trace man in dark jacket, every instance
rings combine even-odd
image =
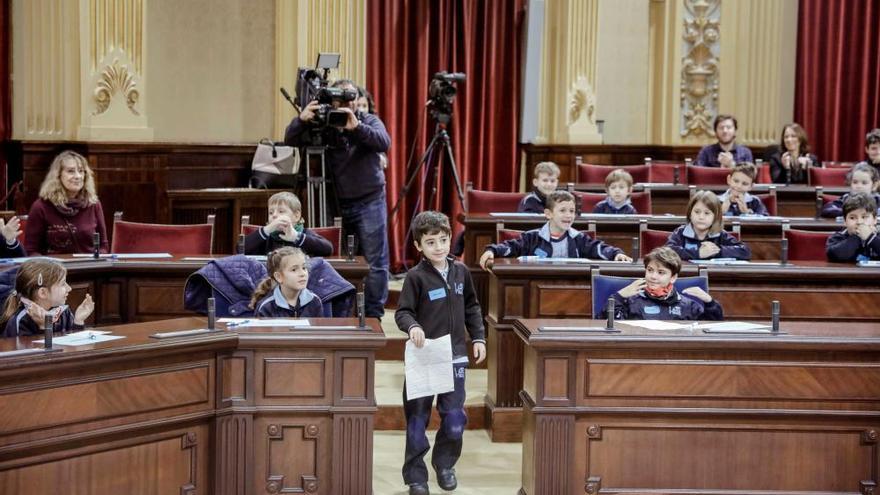
[[[339,110],[348,113],[348,121],[325,152],[327,170],[334,185],[345,232],[357,235],[358,244],[370,267],[370,271],[365,281],[365,312],[367,316],[379,317],[383,315],[388,290],[389,258],[387,235],[387,213],[385,183],[381,154],[387,152],[390,146],[390,138],[383,123],[376,115],[355,113],[356,103],[356,99],[349,102],[335,102]],[[290,122],[285,135],[285,143],[294,146],[307,145],[306,138],[312,128],[311,124],[319,107],[318,101],[312,101]],[[333,83],[334,88],[357,92],[356,86],[352,81],[343,79]]]

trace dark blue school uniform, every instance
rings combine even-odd
[[[675,288],[664,298],[655,298],[642,289],[638,294],[625,298],[616,292],[612,295],[615,301],[615,319],[626,320],[723,320],[723,309],[714,298],[711,302],[707,303],[687,295],[679,293]],[[603,314],[607,316],[607,311]]]
[[[495,257],[515,257],[532,255],[542,257],[553,257],[553,243],[567,240],[567,258],[583,258],[607,260],[613,260],[616,255],[623,252],[618,248],[610,246],[601,241],[593,239],[571,227],[561,239],[551,239],[549,222],[542,227],[525,232],[517,239],[512,239],[499,244],[489,245],[485,248],[492,251]]]
[[[1,255],[0,253],[0,257],[5,258],[11,258],[26,257],[27,255],[23,246],[19,242],[18,240],[15,240],[13,244],[3,243],[3,250]]]
[[[638,213],[628,198],[622,205],[616,206],[613,203],[608,197],[598,203],[594,208],[592,213],[601,214],[617,214],[634,215]]]
[[[846,193],[840,197],[826,204],[822,207],[820,215],[824,218],[835,218],[843,216],[843,204],[851,193]],[[878,207],[877,215],[880,215],[880,193],[872,193],[873,198]]]
[[[704,241],[712,242],[719,246],[720,252],[709,258],[733,258],[739,260],[749,260],[751,256],[750,248],[744,243],[725,231],[707,235],[706,239],[698,239],[692,225],[689,223],[679,227],[672,233],[667,241],[666,246],[676,251],[683,260],[703,259],[699,254],[700,245]]]
[[[745,215],[768,216],[768,212],[765,206],[759,198],[748,193],[745,193],[744,199],[747,206],[751,211],[751,213],[741,211],[739,205],[735,202],[731,201],[729,209],[722,213],[726,216],[738,216]],[[730,195],[729,189],[718,198],[722,203],[728,199]]]
[[[524,213],[543,213],[546,208],[546,196],[536,188],[523,198],[518,205],[517,212]]]
[[[273,291],[259,301],[255,309],[255,316],[260,317],[283,318],[318,318],[323,316],[323,309],[321,299],[315,294],[307,288],[302,290],[299,295],[295,306],[291,307],[281,290],[281,286],[276,286]]]
[[[265,255],[281,247],[289,246],[301,248],[306,255],[324,257],[333,255],[333,246],[328,240],[308,229],[304,229],[294,242],[289,242],[278,236],[276,232],[270,235],[265,233],[264,227],[261,227],[245,237],[245,254],[252,255]]]
[[[19,307],[15,314],[7,321],[3,336],[8,337],[39,335],[43,335],[42,322],[38,323],[33,321],[23,303],[19,303]],[[85,326],[74,323],[74,313],[65,305],[60,309],[61,313],[53,325],[53,333],[64,333],[83,330]]]
[[[826,243],[826,253],[829,261],[836,262],[853,262],[873,260],[880,260],[880,236],[874,234],[863,241],[858,235],[850,234],[844,229],[829,237]]]

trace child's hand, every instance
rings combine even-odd
[[[417,348],[422,348],[425,342],[425,336],[424,332],[422,328],[418,326],[411,328],[409,332],[410,338],[413,342]]]
[[[746,203],[743,195],[738,195],[735,199],[741,213],[750,213],[751,211]]]
[[[93,300],[90,294],[86,294],[84,300],[76,310],[74,317],[74,323],[78,325],[84,325],[86,319],[91,315],[94,310],[95,305]]]
[[[0,219],[0,233],[5,239],[7,244],[14,244],[17,238],[21,234],[20,225],[20,221],[17,216],[13,216],[7,223]]]
[[[632,297],[637,294],[646,287],[646,280],[643,278],[636,280],[627,286],[619,290],[618,293],[621,297],[626,298]]]
[[[286,232],[292,223],[290,218],[284,215],[280,215],[273,220],[268,223],[265,228],[266,234],[271,234],[278,231]]]
[[[702,289],[698,287],[690,287],[683,290],[682,293],[699,299],[705,303],[708,303],[712,301],[712,297],[706,292]]]
[[[861,224],[863,225],[858,225],[856,229],[856,233],[863,241],[868,239],[870,236],[876,232],[876,227],[868,224]]]
[[[483,270],[488,271],[489,267],[493,266],[494,260],[494,253],[490,250],[486,250],[480,258],[479,264]]]
[[[485,344],[481,342],[473,343],[473,351],[475,359],[476,359],[475,364],[481,363],[487,357],[487,352]]]
[[[703,241],[700,246],[699,251],[699,255],[701,259],[709,258],[716,255],[720,252],[720,247],[713,243],[709,241]]]
[[[296,229],[294,224],[290,223],[282,230],[282,234],[280,235],[281,239],[291,243],[295,242],[298,238],[300,234]]]
[[[31,303],[26,305],[26,310],[31,319],[37,324],[39,328],[42,328],[44,323],[45,319],[47,313],[45,309],[35,303]]]
[[[619,253],[615,256],[614,261],[621,261],[632,262],[633,260],[632,258],[623,253]]]

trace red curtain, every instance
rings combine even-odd
[[[823,160],[856,161],[864,158],[864,136],[870,130],[880,126],[880,32],[877,21],[880,17],[880,0],[800,0],[798,27],[798,54],[796,74],[795,109],[795,120],[801,124],[809,134],[811,146]]]
[[[387,173],[389,211],[395,205],[408,177],[406,167],[409,156],[417,163],[435,132],[434,122],[426,113],[429,80],[439,71],[466,72],[466,81],[458,83],[451,122],[448,129],[462,190],[470,180],[476,189],[514,191],[519,175],[518,133],[520,109],[521,33],[525,10],[525,0],[442,0],[420,1],[394,0],[369,0],[367,9],[367,87],[374,95],[378,113],[386,125],[392,140]],[[399,271],[403,263],[404,249],[410,250],[409,263],[413,260],[411,241],[404,245],[404,240],[417,200],[430,196],[431,177],[421,189],[424,176],[420,174],[402,203],[401,211],[388,219],[392,270]],[[420,209],[432,208],[447,213],[453,221],[461,211],[451,171],[444,158],[438,169],[441,177],[434,205],[421,204]]]

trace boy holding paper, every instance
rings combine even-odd
[[[451,232],[449,221],[444,214],[434,211],[425,211],[415,217],[411,229],[416,248],[423,256],[422,261],[408,272],[400,296],[395,319],[399,329],[408,333],[416,348],[424,347],[426,338],[435,339],[450,334],[452,347],[454,390],[437,395],[437,408],[442,422],[435,440],[432,464],[436,472],[438,485],[446,491],[455,489],[457,485],[454,466],[461,454],[463,433],[467,422],[464,406],[465,396],[465,370],[469,364],[465,331],[469,334],[477,364],[486,358],[486,348],[481,311],[468,268],[449,256]],[[433,395],[407,400],[406,384],[404,384],[403,397],[407,427],[405,460],[402,473],[410,495],[428,494],[428,471],[423,458],[431,447],[425,432],[430,419]]]

